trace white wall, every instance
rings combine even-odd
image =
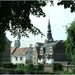
[[[41,59],[39,60],[38,58],[38,63],[43,63],[43,59]]]
[[[54,63],[54,59],[46,59],[46,63],[50,64]]]
[[[14,64],[22,63],[25,64],[26,62],[26,56],[24,55],[17,55],[15,56],[11,55],[11,62]],[[20,57],[22,57],[22,60],[20,60]],[[17,61],[16,59],[17,56]]]

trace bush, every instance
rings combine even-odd
[[[17,64],[13,64],[13,69],[16,69],[17,68]]]
[[[44,64],[38,64],[37,66],[37,70],[40,71],[44,71]]]
[[[59,72],[59,74],[72,74],[74,73],[70,72],[62,70],[62,71]]]
[[[9,74],[24,74],[26,73],[22,70],[19,70],[15,69],[17,70],[14,69],[13,70],[9,70]]]
[[[11,69],[9,68],[14,68],[13,65],[13,63],[9,62],[3,62],[2,64],[1,62],[1,67]]]
[[[59,71],[63,70],[62,64],[60,63],[54,63],[53,62],[52,67],[53,72]]]
[[[25,68],[24,64],[20,63],[21,64],[17,64],[17,69],[24,69]]]
[[[26,70],[27,74],[29,74],[34,71],[34,65],[32,64],[28,64]]]
[[[0,68],[0,74],[6,74],[6,69],[2,68]]]

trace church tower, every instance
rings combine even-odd
[[[53,39],[51,31],[50,19],[48,19],[48,26],[47,37],[48,42],[49,41],[53,41]]]

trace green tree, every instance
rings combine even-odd
[[[34,35],[38,35],[39,34],[43,35],[42,32],[31,23],[30,16],[29,17],[30,14],[35,15],[38,17],[42,16],[41,15],[45,17],[45,13],[43,12],[42,7],[43,7],[47,4],[46,3],[45,1],[0,1],[0,25],[2,26],[2,30],[7,31],[5,30],[9,30],[12,34],[12,35],[17,36],[20,38],[22,36],[30,37],[28,35],[28,33],[32,33]]]
[[[65,27],[68,29],[66,29],[67,33],[67,40],[65,41],[66,49],[66,53],[69,57],[70,58],[72,59],[72,63],[75,67],[75,19],[72,23],[71,22],[69,27]],[[75,68],[74,69],[75,71]]]
[[[62,1],[58,0],[60,1],[56,4],[59,5],[63,5],[65,9],[68,8],[72,9],[71,10],[71,12],[75,12],[75,0],[60,0]]]
[[[9,30],[10,31],[12,35],[17,36],[20,38],[22,36],[24,36],[29,37],[28,33],[32,33],[34,35],[39,35],[39,34],[43,35],[43,33],[31,23],[30,16],[30,14],[34,15],[38,17],[42,16],[45,17],[45,13],[43,12],[42,7],[46,6],[47,2],[48,2],[50,1],[52,5],[54,0],[45,0],[47,1],[43,0],[37,0],[35,1],[0,1],[0,25],[2,26],[2,30],[7,31],[5,30]],[[73,12],[75,10],[74,1],[73,0],[69,1],[65,1],[61,0],[61,1],[58,0],[58,3],[56,4],[61,5],[59,4],[64,5],[65,9],[66,8],[68,7],[72,9]],[[12,24],[9,24],[10,23]]]

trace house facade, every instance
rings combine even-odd
[[[16,48],[11,48],[11,61],[13,64],[17,64],[21,63],[25,64],[32,63],[32,48],[31,47],[27,48],[18,48],[14,47]]]
[[[51,64],[55,62],[59,62],[63,64],[68,64],[66,63],[71,62],[71,58],[70,60],[65,53],[66,52],[66,48],[64,44],[64,41],[62,40],[55,40],[57,41],[53,40],[53,39],[51,31],[51,27],[49,19],[48,22],[48,28],[47,37],[47,41],[46,39],[44,43],[38,42],[36,42],[34,47],[33,50],[33,64],[43,63],[44,64]]]

